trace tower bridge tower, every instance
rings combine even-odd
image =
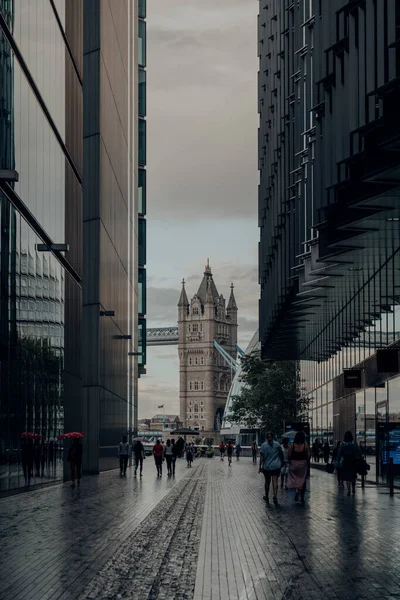
[[[203,278],[197,292],[189,302],[185,287],[185,281],[182,282],[182,289],[178,305],[178,330],[179,336],[178,349],[180,364],[180,416],[184,425],[200,431],[202,435],[216,437],[219,431],[225,406],[233,375],[230,368],[219,353],[214,347],[214,339],[234,358],[236,357],[237,331],[237,308],[232,283],[228,305],[223,296],[218,293],[208,260]]]

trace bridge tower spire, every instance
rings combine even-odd
[[[214,347],[215,339],[232,358],[236,358],[237,331],[237,307],[232,288],[228,307],[223,296],[219,294],[213,276],[209,259],[207,260],[202,280],[196,294],[189,301],[183,281],[178,307],[178,326],[179,338],[178,349],[180,365],[180,417],[184,425],[199,430],[204,437],[212,437],[217,441],[223,413],[231,383],[232,373],[225,361]]]

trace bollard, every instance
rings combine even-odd
[[[393,463],[393,457],[389,458],[388,468],[389,486],[390,492],[390,496],[393,496],[394,494],[394,482]]]

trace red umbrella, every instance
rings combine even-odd
[[[84,436],[84,434],[80,432],[69,432],[67,433],[61,434],[58,438],[59,440],[66,439],[82,439]]]

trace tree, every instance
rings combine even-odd
[[[283,423],[299,419],[301,414],[307,410],[309,401],[302,395],[297,363],[293,361],[262,361],[259,350],[242,357],[242,372],[241,379],[244,384],[240,395],[234,397],[230,414],[230,418],[233,422],[243,424],[250,428],[270,429],[280,434],[283,430]]]

